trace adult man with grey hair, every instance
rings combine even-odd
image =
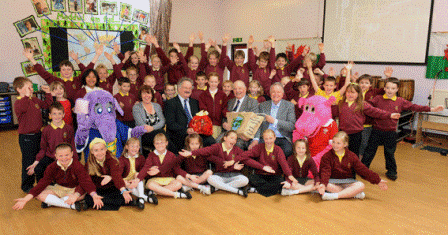
[[[258,113],[258,101],[254,99],[247,96],[247,88],[244,82],[240,80],[236,80],[234,84],[234,88],[233,93],[234,91],[235,98],[230,99],[227,104],[227,108],[228,112],[251,112]],[[247,150],[250,143],[250,139],[242,138],[238,137],[236,145],[243,150]],[[227,122],[226,117],[223,123],[223,128],[228,131],[232,128]]]
[[[276,135],[276,139],[275,144],[282,148],[286,157],[290,156],[293,152],[292,145],[292,133],[295,127],[295,114],[294,105],[290,102],[282,99],[284,95],[284,90],[282,85],[278,82],[275,83],[270,86],[270,96],[272,100],[266,101],[260,104],[258,112],[266,115],[265,120],[260,127],[256,133],[255,137],[249,147],[250,149],[257,144],[264,141],[259,139],[263,132],[267,129],[272,129]]]
[[[199,102],[191,97],[193,86],[193,82],[190,78],[184,77],[179,80],[177,85],[178,95],[170,100],[166,101],[164,109],[164,113],[166,121],[166,132],[173,144],[172,149],[168,149],[176,154],[184,147],[185,138],[189,134],[197,133],[191,128],[187,128],[189,123],[199,110]],[[215,143],[215,139],[210,136],[201,135],[203,140],[204,146],[209,146]]]

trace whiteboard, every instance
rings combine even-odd
[[[325,2],[325,10],[323,38],[325,46],[326,58],[328,62],[338,62],[352,60],[358,63],[368,63],[425,64],[427,56],[428,41],[430,29],[430,19],[432,12],[433,0],[332,0]]]

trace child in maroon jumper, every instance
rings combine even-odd
[[[132,194],[138,198],[139,202],[139,206],[144,208],[144,202],[147,201],[156,205],[158,204],[158,200],[154,194],[148,195],[148,196],[144,194],[144,185],[143,181],[139,182],[136,181],[137,176],[143,167],[145,163],[145,158],[140,153],[140,141],[136,138],[130,138],[126,143],[121,157],[119,158],[120,172],[122,172],[122,176],[126,186],[126,188],[130,190]]]
[[[251,188],[250,192],[257,192],[266,197],[272,196],[280,192],[282,188],[282,183],[284,180],[283,174],[291,181],[297,183],[297,180],[292,175],[291,170],[288,165],[282,149],[278,146],[274,144],[276,137],[274,131],[270,129],[266,129],[263,133],[263,137],[264,143],[261,143],[255,146],[250,150],[243,153],[241,157],[246,165],[256,169],[255,174],[249,175],[249,179],[250,185],[255,188]],[[256,161],[251,158],[253,158],[258,159]]]
[[[226,95],[227,95],[228,99],[229,100],[233,98],[235,98],[235,96],[233,92],[233,87],[234,89],[233,82],[230,80],[226,80],[223,82],[222,89]]]
[[[227,44],[230,38],[230,34],[225,34],[225,35],[222,39],[223,43],[222,44],[222,51],[220,61],[222,61],[230,72],[230,76],[229,80],[232,82],[239,80],[243,81],[245,83],[246,87],[249,87],[249,78],[250,68],[248,63],[244,63],[245,57],[245,53],[241,50],[237,50],[235,53],[234,57],[234,61],[230,60],[230,58],[226,55],[227,49]]]
[[[252,34],[249,38],[248,44],[249,52],[248,50],[249,56],[249,62],[250,68],[253,72],[253,80],[258,80],[261,84],[263,88],[264,94],[270,94],[269,89],[272,83],[272,80],[276,73],[274,64],[275,60],[275,38],[272,36],[269,37],[269,42],[271,43],[271,47],[270,52],[261,52],[258,58],[258,66],[252,49],[252,44],[254,41]]]
[[[266,100],[263,95],[263,88],[260,83],[260,82],[256,80],[252,80],[249,84],[249,91],[248,96],[258,101],[258,103],[262,103],[262,102],[266,101]]]
[[[55,81],[50,84],[50,88],[52,96],[53,96],[55,101],[57,101],[63,105],[64,109],[64,115],[63,119],[65,123],[66,124],[74,126],[73,125],[73,118],[71,105],[70,101],[66,98],[66,94],[64,86],[61,82],[57,81]]]
[[[178,192],[182,187],[182,183],[175,178],[180,175],[184,178],[193,180],[195,178],[181,169],[180,166],[180,159],[174,155],[174,153],[168,151],[166,147],[168,146],[168,141],[164,133],[159,133],[154,138],[155,151],[150,153],[147,158],[144,166],[137,176],[136,181],[137,183],[144,180],[147,176],[151,176],[146,183],[146,187],[159,195],[167,196],[177,198],[191,199],[191,193],[182,191]]]
[[[224,76],[224,71],[226,67],[225,61],[220,60],[220,53],[226,53],[225,51],[223,52],[222,51],[217,44],[216,41],[209,40],[208,44],[201,43],[201,58],[207,58],[207,62],[206,60],[204,71],[208,77],[211,72],[217,73],[220,79],[218,88],[222,86],[222,84]],[[215,50],[211,51],[209,51],[209,47],[213,46]],[[198,35],[202,42],[203,40],[203,35]]]
[[[191,175],[192,175],[191,179],[186,179],[180,175],[176,178],[183,183],[184,191],[188,191],[192,189],[192,188],[199,189],[201,193],[206,195],[210,195],[211,191],[209,186],[201,185],[207,182],[208,177],[214,173],[208,169],[208,163],[206,159],[201,157],[191,156],[183,159],[183,169]],[[186,137],[185,142],[185,150],[192,151],[197,150],[203,147],[202,138],[197,134],[191,134]]]
[[[293,177],[295,177],[297,181],[293,182],[290,180],[283,182],[282,181],[283,187],[281,194],[284,196],[288,196],[297,194],[310,192],[316,189],[316,186],[320,184],[320,180],[318,170],[316,165],[314,161],[311,157],[307,141],[303,139],[299,139],[294,142],[293,150],[294,154],[288,157],[287,161],[290,168],[292,172]],[[312,173],[314,179],[307,178],[308,172]]]
[[[63,119],[64,115],[64,108],[61,103],[57,102],[52,103],[49,109],[49,118],[53,121],[43,129],[40,145],[40,151],[36,156],[36,160],[32,165],[27,168],[28,172],[28,175],[36,174],[36,180],[38,181],[43,178],[44,172],[48,165],[55,161],[55,150],[57,145],[61,143],[69,143],[75,150],[74,139],[74,131],[72,126],[65,123]],[[75,159],[79,159],[77,154],[75,151]]]
[[[123,116],[121,116],[117,111],[117,119],[127,126],[132,128],[135,127],[135,123],[134,118],[132,112],[133,107],[137,100],[137,99],[134,95],[130,93],[130,81],[127,77],[122,77],[118,79],[119,91],[118,93],[114,95],[114,97],[117,101],[123,111]]]
[[[387,170],[386,177],[392,180],[397,180],[397,167],[394,155],[396,148],[398,135],[397,135],[396,131],[398,120],[388,119],[383,120],[375,119],[374,121],[372,133],[370,137],[369,142],[361,162],[364,163],[368,168],[376,154],[377,149],[379,145],[384,145],[384,153],[386,161],[386,168]],[[400,97],[397,97],[398,86],[400,81],[396,78],[392,77],[386,80],[385,89],[384,87],[385,93],[383,96],[379,95],[374,98],[371,102],[373,106],[387,111],[400,113],[404,110],[411,110],[417,112],[438,112],[443,110],[443,106],[438,106],[434,108],[430,108],[429,106],[423,106],[417,105]]]
[[[339,130],[344,131],[349,135],[349,150],[356,154],[358,157],[362,138],[362,132],[364,128],[364,124],[367,116],[378,119],[399,119],[400,115],[399,113],[393,113],[376,108],[372,106],[367,102],[364,102],[362,97],[361,88],[356,83],[352,83],[347,86],[346,92],[343,98],[339,103],[339,104],[332,107],[333,116],[339,117]]]
[[[152,75],[155,77],[156,83],[154,89],[158,92],[162,94],[163,92],[165,81],[165,74],[166,74],[168,70],[168,66],[167,65],[163,66],[160,57],[156,54],[154,54],[150,56],[150,46],[153,38],[154,38],[155,43],[157,43],[157,39],[156,41],[155,38],[149,35],[145,39],[146,43],[147,41],[147,46],[145,47],[144,56],[143,56],[146,73],[148,75]],[[151,61],[151,65],[150,65],[146,62]]]
[[[196,75],[196,79],[195,79],[197,86],[196,84],[194,88],[192,91],[191,98],[195,99],[199,101],[200,97],[208,88],[207,83],[208,85],[208,78],[204,71],[199,71]]]
[[[221,127],[223,118],[226,117],[227,109],[227,103],[228,99],[226,94],[222,90],[218,89],[219,81],[219,75],[216,73],[210,73],[208,76],[208,80],[209,86],[208,90],[202,93],[199,98],[199,104],[200,110],[204,110],[208,112],[208,116],[211,118],[213,125],[213,132],[212,136],[216,139],[221,133],[222,129]]]
[[[365,199],[365,194],[363,191],[365,187],[364,183],[354,180],[354,173],[373,184],[377,184],[383,190],[387,190],[387,183],[379,177],[378,174],[370,170],[364,165],[361,162],[357,156],[347,148],[349,141],[348,135],[344,132],[340,131],[333,137],[332,144],[332,149],[322,156],[320,167],[320,180],[321,184],[318,186],[318,190],[321,195],[323,200],[332,200],[344,198],[350,198]]]
[[[62,143],[55,148],[55,155],[56,161],[49,165],[47,170],[45,171],[44,176],[32,190],[23,198],[16,199],[16,203],[13,207],[13,209],[18,210],[23,209],[27,202],[34,198],[34,197],[42,202],[42,208],[46,208],[49,206],[54,206],[78,210],[87,209],[85,203],[79,202],[85,197],[84,192],[89,193],[94,202],[94,207],[99,208],[103,207],[102,197],[95,192],[95,186],[81,163],[74,159],[73,158],[73,149],[70,144]],[[49,185],[54,182],[56,185]]]
[[[160,47],[158,43],[156,38],[154,36],[148,35],[147,37],[150,42],[155,46],[158,57],[161,59],[163,67],[164,66],[168,66],[167,75],[168,73],[168,83],[173,84],[171,85],[176,85],[179,80],[185,75],[182,65],[182,64],[179,60],[178,52],[177,50],[173,48],[169,50],[168,55],[169,53],[169,58],[168,58]]]
[[[138,69],[135,67],[131,66],[126,69],[126,77],[128,77],[130,81],[130,94],[133,94],[136,98],[138,95],[138,91],[140,87],[143,83],[144,78],[146,75],[146,71],[142,62],[140,65],[140,68]],[[123,64],[120,64],[119,67],[121,68]]]
[[[90,150],[88,159],[85,165],[86,169],[97,189],[97,194],[103,197],[104,206],[100,210],[118,210],[121,206],[129,203],[132,201],[131,192],[127,189],[124,181],[121,175],[119,163],[118,159],[107,149],[105,140],[95,137],[89,145]],[[89,207],[93,207],[94,202],[88,194],[86,197],[86,202]],[[138,200],[132,204],[141,208]]]
[[[26,194],[33,187],[35,180],[35,175],[27,175],[27,169],[35,160],[36,155],[39,151],[40,147],[39,146],[41,139],[42,117],[41,108],[48,108],[52,102],[53,99],[50,93],[48,86],[42,86],[42,90],[46,92],[45,101],[43,101],[33,96],[32,82],[28,78],[22,77],[16,77],[13,82],[13,86],[19,95],[14,104],[14,111],[19,123],[18,131],[19,135],[19,143],[22,154],[22,179],[21,188]]]
[[[62,61],[59,66],[60,68],[61,78],[56,77],[45,70],[43,66],[37,63],[33,56],[33,52],[29,49],[25,49],[24,53],[27,59],[33,64],[36,71],[49,85],[54,81],[58,81],[62,82],[65,88],[68,98],[73,104],[75,100],[77,92],[82,87],[81,80],[82,74],[77,77],[73,77],[74,72],[72,63],[67,60]],[[95,49],[95,55],[91,63],[87,67],[88,69],[92,69],[100,56],[103,52],[103,45]]]

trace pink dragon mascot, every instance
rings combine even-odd
[[[312,157],[319,169],[321,158],[326,152],[332,148],[330,141],[338,131],[337,123],[332,119],[331,104],[335,101],[335,97],[331,97],[328,100],[321,96],[313,96],[307,99],[301,98],[298,103],[299,108],[303,106],[303,113],[295,124],[295,129],[293,132],[293,141],[300,139],[307,139]]]

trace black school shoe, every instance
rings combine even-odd
[[[49,206],[47,203],[43,202],[41,204],[41,208],[44,209],[48,208]]]
[[[192,197],[193,196],[189,193],[191,192],[185,191],[181,188],[180,190],[177,190],[181,193],[179,194],[184,194],[186,197],[186,199],[191,199]],[[182,196],[181,198],[183,198]]]
[[[158,205],[158,201],[157,197],[153,194],[149,194],[151,195],[147,195],[147,199],[148,203],[151,203],[155,205]]]
[[[398,178],[396,173],[391,173],[387,172],[386,175],[387,178],[393,181],[394,181]]]
[[[135,201],[135,205],[138,209],[143,210],[145,207],[143,198],[136,198]]]
[[[88,206],[85,200],[83,199],[84,200],[76,201],[75,204],[75,209],[79,212],[85,210],[89,209],[88,208]]]
[[[210,194],[213,194],[216,190],[216,188],[214,186],[210,185]]]
[[[238,190],[238,195],[241,195],[246,198],[248,197],[248,187],[243,187],[243,188]]]

